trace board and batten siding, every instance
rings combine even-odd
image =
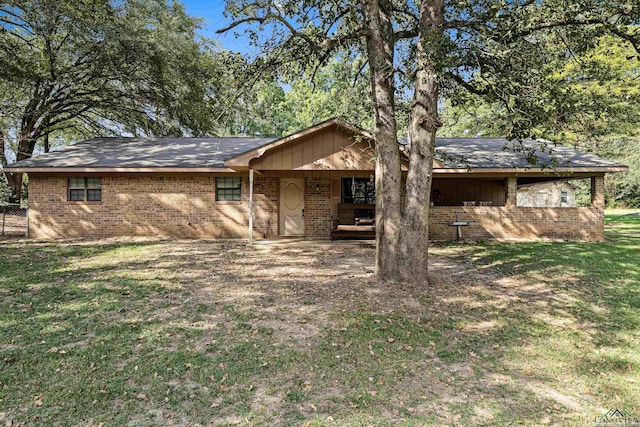
[[[367,140],[356,140],[346,133],[337,129],[327,129],[327,130],[306,136],[291,144],[286,144],[266,153],[262,157],[251,162],[251,167],[257,170],[283,170],[294,171],[315,170],[338,171],[342,170],[367,171],[372,171],[376,168],[373,161],[374,149]]]
[[[441,194],[441,206],[462,206],[464,201],[476,201],[478,206],[481,202],[490,202],[492,206],[504,206],[506,199],[506,186],[505,179],[488,179],[478,178],[466,179],[452,178],[443,179],[433,178],[432,191],[439,190]]]

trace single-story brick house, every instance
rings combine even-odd
[[[222,137],[218,138],[96,138],[15,163],[6,171],[27,173],[29,177],[29,236],[36,238],[59,238],[145,235],[198,238],[274,238],[296,236],[312,239],[328,239],[345,230],[355,233],[372,228],[369,219],[374,213],[374,140],[371,135],[340,119],[332,119],[283,138]],[[457,230],[450,224],[458,218],[469,223],[463,230],[465,239],[559,239],[602,240],[604,225],[604,174],[627,170],[626,166],[561,146],[556,146],[551,154],[538,150],[539,164],[553,164],[554,168],[530,166],[521,151],[503,150],[508,141],[502,139],[437,139],[437,160],[434,164],[432,207],[430,211],[430,238],[436,240],[455,239]],[[569,178],[591,178],[592,204],[588,207],[518,207],[516,201],[517,186]],[[524,141],[526,148],[535,147],[536,141]]]

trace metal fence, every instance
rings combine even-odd
[[[28,236],[28,208],[15,204],[4,204],[0,206],[0,237],[24,237]]]

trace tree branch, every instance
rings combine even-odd
[[[608,31],[623,39],[629,41],[632,46],[635,49],[636,53],[640,54],[640,37],[634,37],[634,35],[628,33],[615,26],[607,26]]]
[[[535,33],[542,30],[551,29],[559,27],[574,26],[602,25],[606,25],[607,23],[606,19],[602,18],[592,18],[581,20],[571,19],[553,22],[546,22],[514,33],[508,34],[508,38],[503,38],[500,40],[511,42]]]
[[[307,35],[295,29],[281,14],[268,13],[261,17],[248,17],[233,22],[226,27],[223,28],[216,31],[216,34],[221,34],[246,23],[256,23],[263,25],[269,21],[274,20],[284,25],[292,35],[302,38],[308,43],[311,48],[315,50],[316,43]]]
[[[485,89],[481,89],[468,82],[461,77],[454,73],[450,72],[446,72],[447,77],[448,76],[461,86],[465,88],[468,91],[476,95],[486,95],[491,92]]]
[[[413,29],[400,30],[395,32],[394,35],[394,41],[396,42],[400,40],[411,39],[417,37],[419,32],[417,28],[411,28]]]
[[[5,152],[6,146],[6,138],[3,130],[0,126],[0,164],[3,168],[7,166],[8,164]]]

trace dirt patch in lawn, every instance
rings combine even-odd
[[[6,418],[19,421],[36,419],[44,423],[122,424],[125,419],[136,425],[179,424],[303,425],[312,421],[319,425],[432,425],[579,424],[614,395],[631,407],[635,398],[616,382],[607,382],[616,375],[634,375],[635,362],[625,349],[633,347],[633,330],[623,330],[621,324],[633,325],[633,317],[620,320],[618,339],[612,323],[619,315],[592,280],[574,269],[537,269],[537,254],[527,263],[505,266],[484,254],[498,249],[479,245],[433,245],[430,252],[430,286],[393,283],[379,284],[374,277],[374,248],[358,243],[265,245],[250,247],[239,241],[168,241],[108,239],[96,242],[22,243],[6,255],[5,278],[0,277],[0,295],[4,309],[0,324],[7,339],[0,341],[2,402]],[[612,357],[603,350],[604,343],[612,347],[622,342]],[[26,410],[22,402],[39,402]],[[619,369],[605,377],[598,372]]]

